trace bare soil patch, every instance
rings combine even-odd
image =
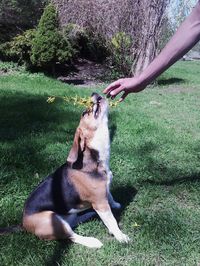
[[[109,71],[109,67],[104,64],[101,64],[84,59],[79,59],[74,65],[72,70],[69,72],[63,73],[60,75],[58,75],[57,79],[61,81],[69,84],[73,84],[82,87],[89,86],[93,86],[102,84],[105,80],[105,78]]]

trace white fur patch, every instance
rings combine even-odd
[[[109,168],[110,150],[110,141],[108,127],[108,123],[107,116],[105,119],[105,116],[103,120],[101,120],[101,121],[90,144],[92,148],[98,151],[99,153],[99,160],[104,164],[102,165],[106,168],[107,172],[109,172]]]
[[[104,212],[96,210],[96,211],[101,219],[104,223],[108,229],[110,233],[114,235],[116,239],[120,242],[123,242],[128,243],[130,239],[129,238],[127,235],[123,234],[121,230],[119,228],[117,222],[112,213],[110,210]]]
[[[68,211],[69,214],[73,214],[81,212],[88,209],[90,207],[86,208],[78,209],[73,208]]]
[[[58,219],[62,222],[63,225],[66,229],[69,235],[69,238],[72,242],[80,244],[86,246],[90,248],[99,248],[104,244],[97,239],[93,237],[87,237],[81,236],[77,234],[72,230],[70,226],[61,216],[57,215]]]

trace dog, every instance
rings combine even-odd
[[[65,239],[69,239],[73,242],[92,248],[100,248],[103,244],[98,239],[91,237],[87,237],[76,234],[73,230],[73,226],[87,219],[96,212],[110,232],[118,241],[127,243],[130,239],[119,228],[116,220],[110,208],[120,208],[120,204],[115,202],[110,192],[110,186],[112,178],[112,173],[109,168],[110,150],[110,143],[108,125],[108,110],[109,108],[107,100],[96,93],[91,94],[92,107],[83,112],[78,128],[76,130],[72,147],[67,158],[67,162],[60,167],[52,174],[45,178],[39,185],[30,195],[25,203],[23,214],[23,228],[27,231],[32,233],[38,237],[46,240]],[[94,212],[84,212],[92,207]]]

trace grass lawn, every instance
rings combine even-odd
[[[157,84],[138,94],[130,95],[125,102],[110,110],[110,131],[112,140],[111,149],[111,166],[114,176],[112,187],[112,191],[117,201],[123,204],[120,220],[120,225],[123,232],[128,234],[131,239],[130,245],[119,244],[108,232],[100,220],[94,220],[81,225],[75,231],[83,235],[97,237],[105,245],[100,249],[95,251],[79,245],[71,244],[66,241],[43,241],[30,234],[23,232],[0,237],[0,265],[36,265],[96,266],[153,265],[200,265],[200,132],[200,62],[178,62],[158,80]],[[46,77],[41,74],[29,74],[23,71],[14,73],[0,77],[0,206],[1,214],[0,227],[7,226],[20,223],[24,201],[32,190],[42,179],[65,161],[72,143],[75,130],[78,124],[82,108],[69,104],[65,104],[59,101],[52,104],[45,103],[48,95],[88,96],[95,90],[101,92],[102,88],[92,88],[80,89]]]

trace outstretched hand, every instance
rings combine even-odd
[[[139,78],[135,77],[131,78],[126,78],[120,79],[110,84],[103,92],[105,94],[107,94],[107,97],[111,97],[111,99],[114,99],[119,93],[123,92],[119,100],[120,102],[124,100],[129,93],[136,93],[142,91],[144,88],[145,90],[146,85],[143,85],[139,80]]]

